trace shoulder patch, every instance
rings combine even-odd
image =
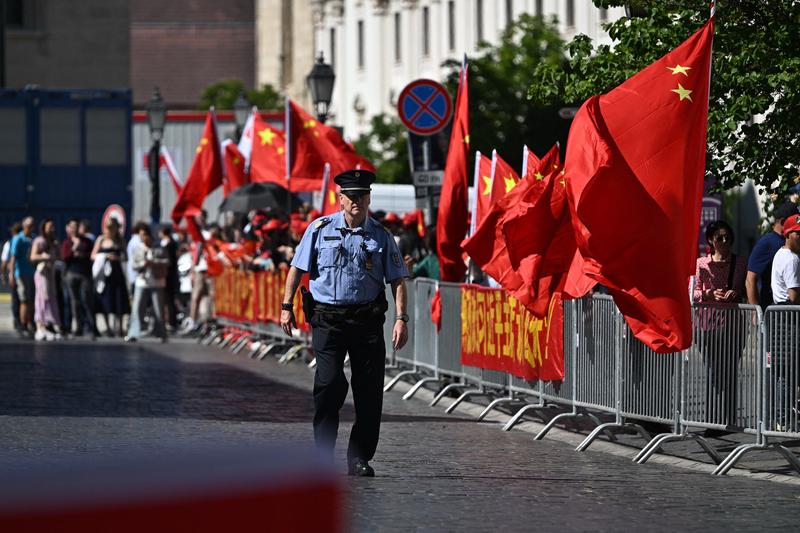
[[[314,229],[315,231],[320,229],[330,223],[331,221],[330,219],[326,217],[319,220],[314,224]]]

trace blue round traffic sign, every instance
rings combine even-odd
[[[452,110],[452,103],[449,94],[443,85],[435,81],[427,79],[419,79],[410,83],[403,89],[398,98],[397,105],[399,117],[403,123],[410,131],[419,135],[432,135],[441,130],[449,121]]]

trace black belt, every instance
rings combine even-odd
[[[384,314],[386,310],[386,300],[384,294],[380,294],[374,301],[361,304],[337,305],[328,304],[317,302],[314,303],[314,312],[317,313],[342,317],[351,317],[376,313]]]

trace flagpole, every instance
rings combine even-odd
[[[285,97],[285,125],[284,123],[286,154],[286,174],[287,196],[287,217],[291,216],[291,135],[291,113],[289,96]]]
[[[472,216],[470,222],[469,234],[470,236],[474,234],[477,224],[477,215],[479,195],[479,168],[481,157],[480,151],[476,151],[475,154],[473,188],[473,199],[474,199]]]
[[[322,192],[320,204],[319,209],[320,214],[324,214],[328,192],[328,182],[330,174],[330,164],[326,163],[324,168],[323,175],[323,180],[321,192]]]
[[[527,177],[527,173],[528,155],[529,147],[528,149],[527,145],[523,145],[522,171],[521,172],[522,179],[526,179]]]
[[[497,158],[497,154],[496,149],[493,149],[492,154],[491,168],[490,175],[490,188],[489,193],[490,199],[490,206],[494,200],[493,195],[495,172]]]

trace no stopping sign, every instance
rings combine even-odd
[[[397,101],[398,114],[404,125],[412,132],[419,135],[432,135],[441,130],[449,121],[452,110],[452,102],[448,92],[442,84],[428,79],[418,79],[407,85],[400,94]]]

